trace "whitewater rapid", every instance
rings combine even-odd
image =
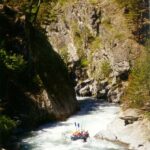
[[[90,98],[78,98],[81,108],[81,110],[67,120],[62,122],[50,123],[45,125],[41,127],[37,130],[36,131],[32,131],[28,136],[24,136],[21,141],[21,150],[126,150],[126,148],[120,145],[115,144],[104,140],[100,140],[93,137],[100,131],[106,129],[108,124],[110,124],[113,119],[115,118],[119,111],[119,106],[107,103],[100,103],[100,102]],[[87,142],[83,142],[82,140],[72,141],[70,139],[71,132],[76,130],[74,123],[80,123],[82,129],[88,130],[89,134],[90,134],[90,138],[88,138]]]

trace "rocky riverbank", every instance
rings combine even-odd
[[[139,110],[135,109],[129,109],[125,111],[120,111],[120,112],[116,118],[108,125],[106,130],[100,131],[96,136],[96,138],[104,139],[115,142],[124,143],[129,145],[129,149],[140,150],[149,150],[150,146],[150,121],[146,119],[145,120],[143,115],[138,115],[140,114]]]

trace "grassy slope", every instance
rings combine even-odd
[[[134,33],[135,38],[139,43],[143,44],[144,49],[140,55],[135,62],[135,63],[131,71],[129,78],[129,84],[127,88],[126,87],[125,92],[122,98],[123,103],[126,108],[130,107],[142,109],[146,114],[150,114],[150,107],[149,109],[150,103],[150,55],[149,50],[150,46],[148,40],[149,42],[149,33],[148,28],[149,30],[149,24],[145,23],[148,18],[148,11],[147,9],[148,5],[148,1],[136,0],[129,0],[123,1],[119,0],[115,0],[119,5],[120,7],[125,9],[125,15],[128,25],[132,31],[133,35]]]

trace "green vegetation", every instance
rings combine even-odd
[[[43,83],[39,75],[40,74],[35,74],[31,79],[30,83],[31,84],[27,85],[33,88],[33,86],[36,90],[38,88],[39,89],[44,87]]]
[[[77,32],[75,33],[73,34],[75,34],[74,37],[74,42],[77,48],[77,49],[78,54],[81,58],[83,50],[83,46],[84,42],[82,36]]]
[[[110,63],[106,60],[104,60],[101,65],[101,71],[103,75],[105,78],[108,77],[111,72],[111,68]]]
[[[81,62],[80,63],[81,67],[87,67],[88,65],[88,60],[85,58],[81,58]]]
[[[135,35],[135,39],[142,44],[144,44],[145,43],[147,39],[146,37],[149,36],[149,23],[146,21],[149,20],[149,4],[148,0],[147,1],[139,0],[124,0],[126,1],[120,0],[113,0],[118,3],[120,7],[124,9],[124,14],[126,17],[127,22],[128,26],[129,29],[133,31],[131,32]]]
[[[92,67],[90,71],[91,77],[98,81],[103,78],[102,77],[101,74],[102,76],[101,71],[101,62],[99,62],[95,65],[97,66],[93,69]]]
[[[103,26],[107,28],[108,30],[112,29],[113,25],[112,27],[111,20],[111,19],[112,18],[108,17],[105,16],[102,20],[102,22],[101,22]]]
[[[1,49],[0,52],[0,63],[2,64],[9,70],[17,72],[20,72],[25,69],[26,65],[26,61],[24,60],[22,55],[12,54],[8,54],[5,50]]]
[[[67,64],[69,60],[69,56],[67,47],[65,46],[61,48],[59,52],[60,55],[66,64]]]
[[[128,18],[128,19],[133,20],[134,20],[134,21],[138,19],[138,16],[139,18],[142,11],[143,13],[143,9],[141,9],[142,6],[141,5],[143,2],[143,0],[124,0],[126,1],[120,0],[115,0],[122,8],[126,8],[130,11],[126,14]]]
[[[73,32],[72,30],[74,42],[77,48],[77,52],[80,59],[80,62],[82,67],[86,67],[88,63],[87,60],[87,56],[85,50],[85,45],[87,41],[89,35],[90,36],[91,36],[90,29],[89,31],[88,27],[85,26],[81,29],[79,29],[77,22],[73,21],[72,22],[71,26],[73,30]]]
[[[52,3],[45,3],[47,2],[43,3],[40,5],[40,8],[38,14],[37,19],[40,24],[44,24],[42,23],[48,24],[52,22],[56,22],[57,18],[57,11],[58,11],[54,6],[56,5]]]
[[[89,48],[90,48],[92,52],[94,52],[98,49],[101,48],[101,41],[100,37],[91,37],[91,40],[89,42]]]
[[[107,61],[109,60],[102,60],[104,61],[99,61],[96,65],[95,70],[91,70],[91,75],[94,79],[98,81],[105,78],[109,77],[109,73],[110,74],[112,70],[109,62]]]
[[[52,22],[56,22],[57,20],[57,14],[58,14],[62,11],[64,6],[66,7],[69,4],[74,3],[78,0],[44,0],[41,4],[39,10],[37,18],[38,22],[38,23],[43,24],[43,23],[46,24],[50,24]],[[63,18],[63,13],[62,16]]]
[[[42,86],[43,88],[43,84],[39,76],[36,72],[33,65],[33,62],[30,62],[30,63],[23,58],[23,55],[18,54],[14,53],[13,54],[9,53],[5,50],[1,49],[0,52],[0,72],[1,70],[0,79],[0,98],[6,94],[4,94],[7,90],[8,86],[9,85],[5,84],[11,80],[11,82],[16,84],[21,87],[32,91],[39,91]]]
[[[76,0],[58,0],[58,3],[62,6],[63,6],[68,3],[74,2]]]
[[[97,3],[99,1],[97,0],[89,0],[89,2],[91,2],[93,4]]]
[[[5,144],[5,142],[9,142],[6,140],[8,140],[15,127],[17,126],[16,122],[11,119],[8,117],[4,116],[0,116],[0,144]]]
[[[131,74],[129,80],[129,84],[122,99],[123,99],[123,101],[127,107],[134,107],[139,108],[144,107],[147,102],[150,102],[150,56],[149,52],[144,53],[146,54],[141,55],[139,59],[136,61],[135,65],[131,71]]]
[[[85,45],[90,49],[91,54],[97,50],[101,47],[101,39],[98,37],[97,36],[95,37],[92,35],[90,29],[86,26],[85,26],[81,29],[79,29],[78,25],[74,20],[71,25],[72,25],[73,32],[73,36],[74,42],[77,48],[77,52],[79,57],[80,57],[80,61],[81,67],[87,67],[89,62],[87,57]],[[91,57],[90,61],[92,59]]]
[[[124,38],[126,35],[122,33],[116,33],[114,36],[114,38],[120,40],[124,39]]]
[[[146,119],[147,117],[150,122],[150,112],[146,111],[148,112],[145,112]]]

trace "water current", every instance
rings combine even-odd
[[[49,123],[45,125],[42,126],[35,131],[30,132],[30,134],[26,135],[23,136],[21,140],[21,150],[126,150],[126,148],[121,145],[104,140],[97,139],[94,137],[99,131],[107,129],[107,125],[111,123],[111,122],[117,115],[119,111],[119,106],[112,104],[104,102],[103,103],[90,98],[78,98],[80,104],[81,110],[66,120],[67,121]],[[70,138],[72,132],[83,129],[86,130],[88,131],[90,136],[87,140],[87,142],[83,142],[83,140],[72,141]],[[80,124],[79,128],[75,127],[75,122]]]

